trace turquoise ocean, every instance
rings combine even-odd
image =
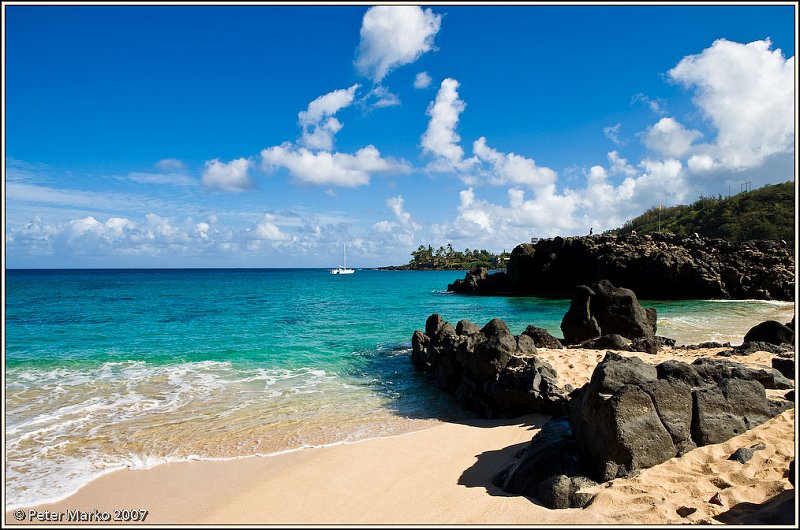
[[[321,269],[207,270],[7,270],[5,281],[5,372],[7,508],[63,498],[99,474],[127,467],[138,468],[187,459],[221,459],[270,454],[405,433],[465,415],[423,375],[415,374],[409,359],[411,334],[435,311],[453,323],[465,317],[481,326],[495,316],[504,319],[516,334],[532,323],[560,337],[559,325],[570,301],[525,297],[476,297],[446,293],[447,284],[464,275],[462,271],[432,272],[360,270],[350,276],[334,276]],[[753,301],[642,301],[659,312],[659,334],[677,339],[679,344],[716,340],[738,344],[749,327],[770,318],[788,322],[794,311],[793,303]]]

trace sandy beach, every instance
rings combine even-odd
[[[166,464],[143,470],[122,470],[102,476],[60,502],[25,508],[26,522],[30,524],[31,508],[67,522],[68,510],[109,512],[113,520],[115,510],[148,510],[146,523],[317,524],[625,524],[736,523],[773,524],[794,513],[794,488],[789,484],[787,469],[794,456],[794,409],[721,444],[702,447],[646,470],[633,477],[611,481],[596,488],[596,499],[584,509],[549,510],[522,496],[509,496],[491,485],[491,477],[526,444],[549,417],[535,414],[511,420],[476,420],[464,423],[443,423],[421,431],[345,445],[308,449],[267,457],[253,457],[222,461],[191,461]],[[604,351],[572,350],[540,350],[540,355],[553,364],[561,380],[579,386],[587,381]],[[697,357],[714,355],[718,350],[667,350],[657,355],[623,353],[656,363],[672,358],[690,362]],[[761,442],[767,445],[745,465],[727,459],[734,450]],[[751,365],[769,365],[771,354],[760,352],[736,360]],[[706,502],[718,491],[724,505],[720,506]],[[6,513],[6,524],[17,523],[10,511]],[[767,391],[771,398],[779,398],[783,391]]]

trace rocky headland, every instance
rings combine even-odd
[[[756,299],[794,301],[794,250],[784,241],[750,241],[734,243],[721,239],[709,239],[695,236],[685,237],[667,233],[655,234],[617,236],[609,234],[579,237],[557,237],[519,245],[512,251],[506,271],[490,274],[487,269],[479,267],[468,272],[465,278],[449,285],[448,290],[461,293],[487,295],[570,296],[575,285],[590,285],[603,279],[632,290],[644,299]]]

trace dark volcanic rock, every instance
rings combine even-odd
[[[449,290],[474,294],[510,294],[548,296],[570,296],[575,285],[590,285],[602,279],[632,290],[644,299],[759,299],[794,300],[794,253],[791,247],[768,241],[753,241],[733,243],[718,239],[695,238],[666,234],[617,236],[604,234],[599,236],[541,239],[536,244],[524,243],[513,249],[506,272],[490,274],[486,270],[469,272],[464,280],[459,280],[448,286]]]
[[[606,335],[618,335],[627,339],[647,338],[654,339],[656,329],[656,313],[654,308],[646,310],[640,305],[634,292],[628,289],[616,287],[606,280],[602,280],[590,286],[580,285],[574,288],[570,306],[562,321],[561,326],[566,344],[577,344]],[[623,346],[611,345],[610,348],[621,349]]]
[[[768,320],[751,328],[744,337],[743,342],[764,342],[772,344],[793,344],[794,337],[793,330],[785,325],[773,320]]]
[[[567,389],[560,388],[557,383],[557,374],[549,364],[536,356],[536,346],[529,334],[513,335],[504,321],[494,318],[481,329],[467,320],[460,321],[455,328],[438,314],[433,314],[426,320],[426,333],[416,330],[412,337],[412,361],[417,370],[434,373],[441,388],[454,395],[461,405],[486,417],[512,417],[534,412],[561,414],[566,409]]]
[[[772,367],[779,372],[788,379],[794,379],[795,373],[795,359],[791,358],[773,357],[771,361]]]
[[[511,289],[505,274],[489,274],[485,267],[477,267],[467,272],[464,280],[455,280],[453,284],[448,284],[447,291],[459,292],[469,294],[486,294],[486,290],[496,293],[510,293]]]
[[[591,299],[595,294],[592,289],[584,285],[581,285],[574,288],[569,309],[563,318],[560,326],[565,338],[564,342],[568,344],[582,342],[597,337],[601,336],[601,329],[596,319],[592,314],[590,306],[591,304]]]
[[[745,342],[739,346],[733,347],[730,351],[730,355],[749,355],[758,351],[763,351],[779,355],[787,353],[793,353],[794,349],[793,346],[784,344],[783,345],[773,344],[765,342],[754,341],[752,342]]]
[[[631,342],[629,349],[631,351],[638,351],[656,355],[663,343],[659,339],[661,337],[639,337]]]
[[[605,335],[569,346],[571,348],[600,349],[605,349],[626,351],[630,351],[631,341],[620,335],[616,334],[608,334],[610,335]]]
[[[774,369],[753,369],[731,361],[708,358],[698,358],[692,364],[700,378],[707,382],[719,383],[725,379],[738,379],[752,381],[758,381],[766,389],[786,389],[793,388],[793,383]]]
[[[550,422],[523,452],[495,478],[494,484],[508,492],[528,495],[553,508],[581,506],[592,497],[586,492],[580,492],[581,484],[593,484],[589,480],[604,481],[633,475],[640,469],[646,468],[683,454],[698,446],[722,442],[768,420],[791,406],[788,402],[767,401],[764,382],[771,386],[775,375],[768,370],[755,370],[733,362],[700,358],[694,365],[671,360],[654,366],[636,357],[626,357],[610,351],[594,370],[590,382],[570,394],[568,421]],[[746,460],[758,446],[739,450],[737,457]]]
[[[755,451],[765,449],[767,445],[760,443],[747,448],[740,448],[735,451],[729,458],[729,460],[735,460],[743,464],[747,463],[752,457]]]
[[[537,348],[558,349],[562,349],[564,347],[560,340],[549,333],[546,329],[537,327],[529,324],[523,334],[533,338],[534,344]]]
[[[699,445],[720,443],[772,418],[763,385],[756,382],[731,379],[725,379],[721,383],[694,391],[692,438]]]
[[[480,328],[475,324],[468,320],[464,319],[458,322],[456,326],[456,331],[457,335],[471,335],[480,332]]]
[[[593,479],[606,480],[627,475],[637,469],[654,465],[699,446],[723,441],[765,421],[779,412],[767,399],[763,382],[772,387],[776,385],[775,374],[770,370],[754,370],[732,362],[708,359],[692,365],[676,361],[669,361],[653,366],[635,357],[626,357],[610,352],[597,366],[589,383],[574,393],[574,398],[570,403],[570,418],[580,454]],[[782,385],[785,378],[777,374],[777,385]]]
[[[546,423],[534,437],[530,445],[522,451],[493,478],[494,485],[507,492],[524,495],[537,500],[547,507],[559,509],[585,506],[591,500],[592,495],[580,492],[581,488],[597,485],[594,481],[582,476],[574,439],[568,421],[564,418],[556,418]]]

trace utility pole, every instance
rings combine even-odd
[[[662,206],[660,202],[659,206],[658,215],[658,232],[661,233],[661,212]]]

